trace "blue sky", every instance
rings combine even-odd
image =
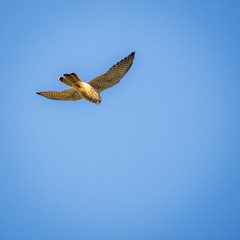
[[[1,29],[1,95],[0,208],[0,238],[5,240],[56,239],[105,239],[133,240],[158,239],[240,239],[240,206],[239,177],[240,141],[240,94],[239,68],[240,38],[239,28],[240,18],[239,12],[240,6],[238,1],[12,1],[0,3],[1,9],[0,23]],[[132,52],[136,51],[135,61],[131,69],[118,85],[102,93],[102,102],[99,106],[84,100],[73,102],[54,101],[38,96],[34,92],[48,90],[61,90],[67,87],[56,79],[66,72],[75,72],[85,81],[105,72],[114,64]]]

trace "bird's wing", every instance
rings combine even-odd
[[[133,52],[128,56],[126,57],[116,64],[111,67],[107,72],[89,81],[88,84],[89,84],[100,93],[101,92],[106,89],[112,87],[118,83],[128,71],[130,68],[134,60],[134,58],[135,52]]]
[[[82,97],[74,88],[70,88],[60,91],[53,91],[37,92],[37,94],[41,95],[47,98],[57,100],[74,101],[82,99]]]

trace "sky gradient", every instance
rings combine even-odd
[[[240,177],[239,172],[240,162],[240,93],[240,61],[239,1],[12,1],[0,3],[1,11],[0,21],[1,31],[1,85],[0,196],[0,239],[7,240],[69,239],[98,240],[144,240],[150,239],[185,240],[240,239]],[[68,87],[57,80],[63,73],[76,72],[84,82],[105,72],[114,64],[132,52],[136,52],[134,64],[120,83],[102,93],[102,103],[98,106],[85,100],[73,102],[53,101],[37,95],[36,91],[61,90]]]

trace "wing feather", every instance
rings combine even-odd
[[[74,101],[82,99],[82,97],[74,88],[70,88],[60,91],[53,91],[37,92],[37,94],[41,95],[47,98],[57,100]]]
[[[116,64],[111,67],[107,72],[89,81],[88,84],[89,84],[100,93],[101,92],[108,88],[112,87],[118,83],[124,76],[127,73],[131,66],[134,60],[134,58],[135,52],[132,52],[131,54],[120,61]]]

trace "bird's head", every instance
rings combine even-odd
[[[101,103],[101,102],[101,98],[99,99],[95,102],[97,106],[98,105]]]

